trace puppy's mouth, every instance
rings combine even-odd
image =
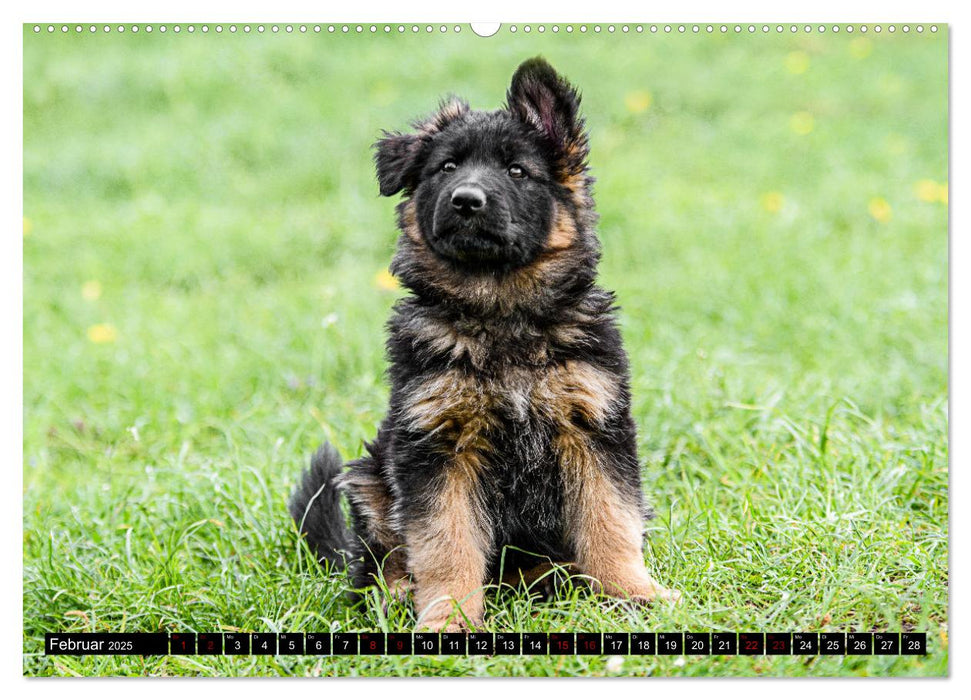
[[[435,222],[433,234],[430,238],[429,243],[435,252],[448,259],[462,263],[508,263],[515,254],[513,239],[507,227],[499,227],[475,220],[463,220],[456,217],[448,217],[444,220]]]

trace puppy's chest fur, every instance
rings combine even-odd
[[[591,346],[590,330],[572,321],[543,327],[504,319],[494,322],[463,318],[446,320],[418,312],[400,319],[394,333],[398,352],[392,349],[394,392],[398,397],[398,416],[410,432],[436,436],[445,448],[493,453],[520,440],[515,439],[525,431],[537,438],[552,438],[565,432],[601,430],[609,423],[622,388],[620,378],[594,359],[572,349]]]

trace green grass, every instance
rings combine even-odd
[[[47,631],[408,631],[415,621],[408,606],[348,608],[341,575],[326,576],[306,553],[286,513],[285,500],[313,449],[326,438],[348,458],[358,456],[386,410],[382,328],[395,295],[374,282],[394,250],[393,201],[378,198],[368,148],[382,128],[401,128],[448,92],[463,94],[478,108],[495,108],[518,61],[541,52],[582,88],[591,133],[604,254],[600,279],[620,297],[647,491],[660,516],[651,523],[647,564],[660,580],[685,592],[682,606],[633,610],[572,588],[550,604],[510,590],[489,598],[485,625],[491,631],[727,631],[926,630],[932,651],[926,658],[628,657],[619,675],[945,675],[948,665],[947,209],[921,181],[947,183],[947,31],[932,35],[605,35],[473,37],[467,30],[457,36],[59,34],[24,35],[24,674],[38,675],[607,675],[605,657],[369,658],[44,657],[42,639]],[[93,343],[88,330],[100,324],[109,341]]]

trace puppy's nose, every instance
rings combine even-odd
[[[473,185],[461,185],[454,190],[451,199],[451,204],[455,210],[464,215],[471,215],[483,209],[486,203],[486,193],[480,188]]]

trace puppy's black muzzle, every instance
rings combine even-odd
[[[428,238],[430,244],[437,253],[453,261],[474,265],[507,265],[517,255],[508,202],[508,183],[482,168],[471,168],[467,171],[457,173],[440,192],[437,198]]]

